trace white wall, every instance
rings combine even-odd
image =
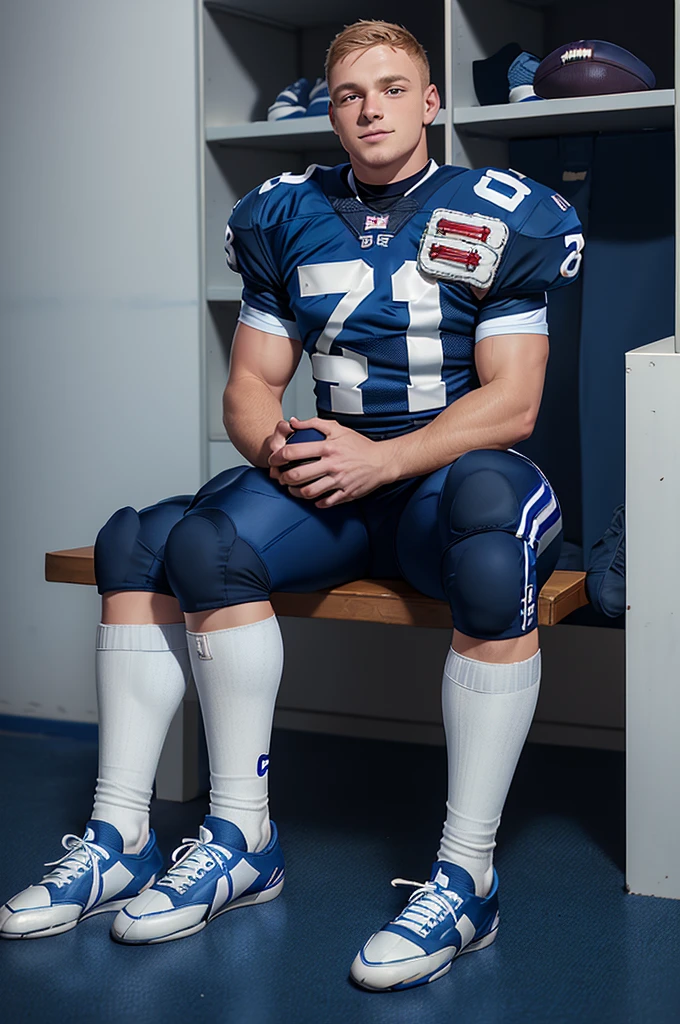
[[[43,582],[44,551],[92,542],[99,526],[122,504],[141,506],[169,494],[197,489],[200,467],[196,32],[193,0],[23,0],[0,7],[0,535],[2,574],[0,713],[95,722],[92,642],[99,604],[93,589]]]

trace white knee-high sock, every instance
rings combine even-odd
[[[184,694],[190,671],[184,623],[163,625],[99,625],[97,635],[96,670],[99,713],[99,771],[92,818],[112,823],[123,836],[126,852],[135,853],[142,849],[148,836],[149,807],[156,770],[166,733]]]
[[[450,649],[444,670],[442,700],[448,759],[448,787],[447,814],[437,859],[461,865],[474,879],[477,895],[486,895],[490,888],[493,875],[492,864],[496,833],[511,781],[535,711],[540,681],[540,651],[526,661],[509,664],[491,664],[470,659]]]
[[[255,852],[264,848],[270,837],[268,809],[268,756],[274,708],[283,668],[283,644],[276,616],[263,621],[208,633],[187,633],[192,668],[203,714],[211,775],[210,814],[237,824],[246,839],[248,850]]]

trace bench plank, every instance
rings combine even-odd
[[[363,621],[403,625],[451,628],[450,610],[447,603],[424,596],[400,580],[360,580],[328,590],[309,593],[274,593],[271,598],[276,615],[284,616]],[[555,571],[541,591],[539,598],[539,625],[554,625],[574,610],[587,604],[584,572]],[[93,547],[82,547],[46,553],[45,576],[47,581],[95,585]]]
[[[47,581],[92,585],[96,584],[94,572],[94,548],[90,546],[63,550],[47,553],[45,559],[45,577]]]

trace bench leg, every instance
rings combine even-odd
[[[179,802],[189,801],[207,792],[209,785],[208,763],[200,707],[195,685],[191,678],[184,698],[172,722],[166,738],[156,774],[156,798]]]

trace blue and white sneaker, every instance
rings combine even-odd
[[[513,61],[510,65],[507,73],[509,90],[509,103],[517,102],[540,101],[542,97],[537,96],[534,90],[533,84],[536,71],[541,62],[540,58],[524,50]]]
[[[8,901],[0,910],[0,937],[11,939],[36,938],[54,935],[70,930],[81,920],[108,911],[117,911],[154,882],[164,863],[152,830],[145,848],[137,855],[123,853],[123,840],[117,829],[106,821],[88,821],[83,838],[68,833],[61,839],[67,854],[59,860],[45,865],[55,867],[39,883],[28,887]]]
[[[400,990],[431,982],[441,977],[450,970],[453,959],[460,954],[485,948],[495,940],[499,921],[497,888],[498,880],[494,870],[492,889],[486,897],[475,896],[473,879],[463,868],[443,861],[434,863],[431,880],[422,884],[394,878],[392,885],[407,885],[416,887],[403,911],[368,940],[351,965],[350,976],[360,987],[375,991]]]
[[[301,117],[306,115],[310,93],[310,82],[305,78],[301,78],[284,89],[278,94],[275,101],[268,109],[267,120],[274,121]]]
[[[328,116],[329,94],[326,80],[318,77],[309,94],[309,101],[305,116]]]
[[[234,908],[269,901],[280,894],[284,881],[284,862],[275,824],[271,822],[272,836],[265,849],[257,853],[249,853],[242,832],[232,823],[208,814],[199,831],[199,839],[185,839],[173,854],[173,867],[147,891],[129,903],[115,918],[111,930],[112,937],[121,942],[135,944],[157,943],[186,937],[199,931],[216,916]]]

